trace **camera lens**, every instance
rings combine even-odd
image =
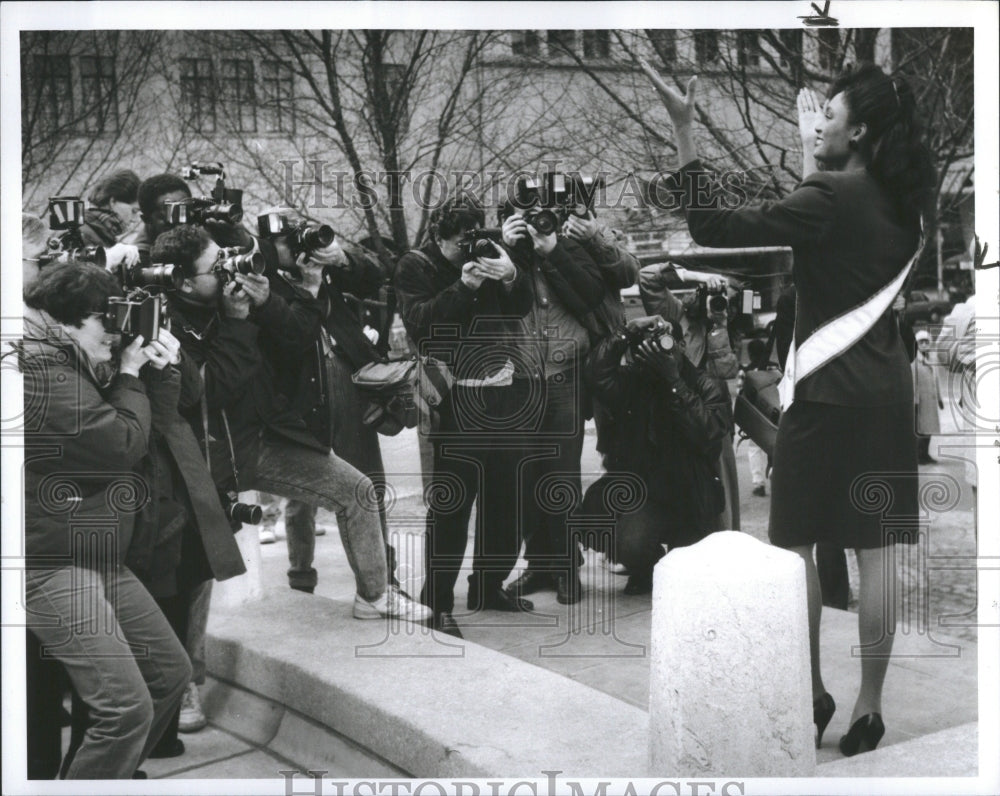
[[[547,235],[551,234],[556,231],[558,224],[558,217],[550,210],[544,209],[529,215],[525,216],[525,220],[535,228],[540,234]]]
[[[230,520],[233,521],[251,525],[258,525],[262,520],[262,507],[256,504],[245,504],[237,502],[230,504],[228,515]]]
[[[728,302],[725,296],[717,293],[709,298],[708,303],[709,311],[713,313],[722,313],[728,311]]]
[[[302,230],[299,235],[299,241],[302,248],[309,251],[313,251],[325,248],[331,244],[335,237],[334,230],[328,225],[320,225],[313,227],[307,227]]]
[[[184,275],[180,268],[170,264],[160,264],[147,267],[136,266],[129,270],[128,278],[129,283],[139,286],[160,287],[178,289],[184,281]]]

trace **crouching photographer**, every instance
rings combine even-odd
[[[646,485],[646,502],[634,512],[617,514],[612,549],[604,552],[627,567],[630,574],[625,593],[638,594],[652,591],[652,568],[663,554],[662,544],[671,548],[693,544],[716,529],[716,516],[724,508],[725,496],[714,466],[728,438],[731,420],[729,397],[717,381],[695,368],[685,356],[684,336],[679,325],[656,316],[632,320],[622,331],[601,341],[588,358],[585,375],[588,386],[613,416],[616,432],[610,440],[605,462],[608,473],[625,472],[636,474]],[[583,510],[590,515],[607,513],[601,498],[603,486],[601,479],[586,491]]]
[[[321,444],[275,390],[274,361],[299,361],[319,323],[318,281],[288,302],[271,292],[267,277],[258,272],[259,252],[236,261],[199,226],[183,224],[159,236],[152,251],[153,260],[180,266],[185,276],[170,305],[170,318],[185,351],[204,371],[204,399],[185,415],[210,453],[212,477],[222,493],[233,496],[243,490],[255,489],[324,508],[337,513],[339,532],[357,584],[354,612],[355,618],[422,617],[424,612],[393,587],[387,588],[386,554],[377,512],[359,504],[358,496],[372,493],[371,480]],[[317,582],[316,569],[292,567],[288,574],[292,588],[311,593]]]
[[[147,345],[139,335],[121,349],[114,377],[107,383],[98,376],[114,359],[111,334],[104,328],[110,300],[120,292],[114,277],[98,266],[74,262],[46,267],[25,293],[24,337],[19,347],[19,366],[24,375],[25,407],[33,407],[25,431],[25,528],[26,550],[25,596],[29,627],[47,652],[65,666],[77,695],[89,706],[92,717],[64,777],[94,779],[130,778],[160,737],[180,701],[192,670],[188,657],[160,609],[124,561],[137,533],[138,516],[156,495],[143,467],[149,451],[154,403],[177,401],[176,380],[165,375],[140,380],[142,370],[166,371],[178,359],[178,344],[168,334]]]

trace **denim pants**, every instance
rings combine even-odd
[[[370,479],[375,489],[363,498],[368,504],[374,499],[383,543],[388,545],[388,526],[383,497],[383,488],[386,481],[377,432],[362,422],[366,403],[351,380],[352,368],[333,352],[326,359],[326,381],[328,388],[327,408],[332,436],[332,448],[335,455]],[[303,570],[301,552],[314,549],[316,505],[292,499],[286,505],[285,518],[290,566],[289,577],[298,579]],[[312,556],[311,552],[307,564],[311,570]]]
[[[192,666],[192,682],[198,685],[204,685],[206,675],[205,652],[205,642],[212,590],[213,580],[206,580],[190,591],[190,602],[188,610],[188,621],[185,648],[189,656]]]
[[[26,571],[26,605],[29,627],[39,640],[45,653],[62,662],[77,693],[89,708],[91,723],[66,773],[66,779],[129,779],[164,731],[181,700],[191,676],[191,665],[181,644],[152,597],[130,570],[122,566],[104,572],[73,566]]]
[[[357,593],[371,602],[385,593],[387,581],[386,555],[377,504],[371,479],[331,452],[326,454],[282,440],[263,439],[258,458],[256,479],[244,488],[263,491],[290,499],[285,513],[290,568],[287,573],[291,587],[312,591],[317,584],[317,574],[313,566],[315,551],[315,512],[303,509],[320,507],[336,513],[339,532],[348,562],[355,576]]]

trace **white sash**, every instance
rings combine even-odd
[[[903,285],[923,247],[922,235],[916,251],[897,277],[860,305],[818,327],[806,340],[800,348],[796,347],[794,332],[787,358],[785,371],[778,387],[781,410],[786,411],[793,403],[796,384],[853,346],[868,332],[891,305]]]

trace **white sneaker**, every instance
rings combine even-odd
[[[354,618],[363,620],[394,617],[411,622],[424,622],[431,618],[432,612],[430,608],[413,600],[405,595],[395,586],[389,585],[385,593],[373,602],[368,601],[356,594],[354,603],[353,614]]]
[[[285,540],[287,536],[285,523],[283,519],[279,518],[276,522],[273,528],[274,535],[277,540]]]
[[[263,525],[259,530],[259,544],[272,544],[276,542],[276,537],[274,529]]]
[[[180,709],[178,728],[180,732],[190,733],[203,729],[207,724],[207,720],[202,710],[198,688],[194,682],[190,682],[185,690]]]
[[[326,526],[318,523],[315,527],[315,537],[325,536],[327,532]]]

